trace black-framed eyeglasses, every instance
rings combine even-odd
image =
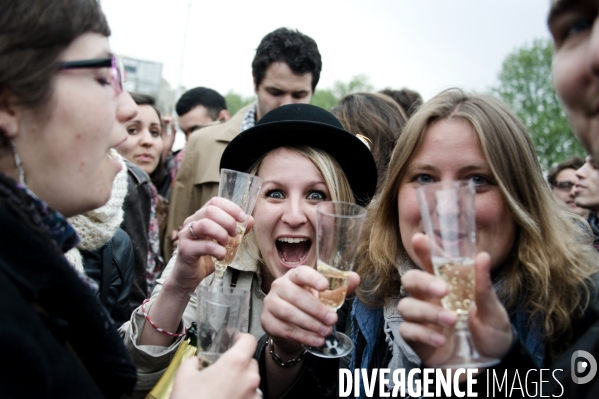
[[[562,181],[560,182],[556,182],[556,183],[553,187],[561,191],[570,191],[575,184],[575,182],[567,181]]]
[[[58,69],[62,70],[67,69],[99,68],[103,68],[107,67],[111,68],[111,83],[117,95],[123,91],[125,79],[124,67],[122,61],[118,58],[114,56],[96,59],[61,62],[58,65]]]

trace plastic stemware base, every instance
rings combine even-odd
[[[337,338],[337,341],[335,345],[334,337],[332,340],[331,336],[325,338],[325,345],[321,347],[314,347],[303,345],[304,348],[310,353],[316,356],[324,358],[338,358],[343,357],[349,354],[353,349],[353,344],[350,338],[345,335],[345,334],[337,332],[336,334]]]

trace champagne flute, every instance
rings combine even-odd
[[[334,311],[343,305],[345,299],[350,273],[353,267],[361,231],[367,212],[365,208],[352,203],[344,202],[331,201],[318,204],[316,210],[317,270],[329,280],[329,288],[318,293],[319,300]],[[345,356],[354,348],[351,339],[344,334],[337,332],[334,325],[331,335],[325,337],[325,345],[321,347],[314,347],[304,346],[307,351],[317,356],[328,358],[336,358]]]
[[[221,169],[219,188],[219,197],[225,198],[238,205],[247,215],[251,214],[257,199],[263,180],[258,176],[227,169]],[[234,260],[249,221],[249,216],[245,221],[237,223],[237,235],[234,237],[229,237],[226,249],[227,253],[222,260],[212,257],[215,264],[215,271],[212,285],[216,287],[222,287],[223,283],[223,276],[226,269]]]
[[[425,232],[429,239],[432,261],[435,275],[445,281],[448,286],[448,294],[441,300],[443,307],[455,311],[458,317],[453,339],[453,352],[447,360],[433,366],[453,369],[458,368],[482,368],[497,364],[499,359],[483,357],[478,353],[471,336],[468,325],[468,314],[474,301],[475,289],[475,275],[474,260],[476,252],[476,219],[475,198],[476,194],[474,183],[470,181],[449,181],[427,184],[418,188],[417,193]]]
[[[224,287],[211,287],[201,286],[196,289],[198,326],[197,333],[197,355],[200,361],[200,368],[205,368],[212,364],[226,351],[234,344],[236,333],[240,331],[249,302],[249,290],[235,289]]]

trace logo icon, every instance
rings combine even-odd
[[[578,350],[573,353],[571,357],[571,376],[574,383],[579,384],[585,384],[589,382],[594,378],[597,373],[597,363],[593,355],[586,351],[582,350]],[[583,377],[577,376],[584,373],[588,370],[588,374]]]

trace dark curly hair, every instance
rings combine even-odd
[[[260,43],[256,51],[256,54],[252,63],[252,71],[255,88],[259,86],[264,78],[266,70],[270,64],[277,62],[285,62],[295,74],[301,74],[312,73],[312,89],[314,90],[319,80],[322,67],[321,57],[316,42],[308,36],[303,34],[297,30],[292,30],[285,28],[279,28],[265,36]]]

